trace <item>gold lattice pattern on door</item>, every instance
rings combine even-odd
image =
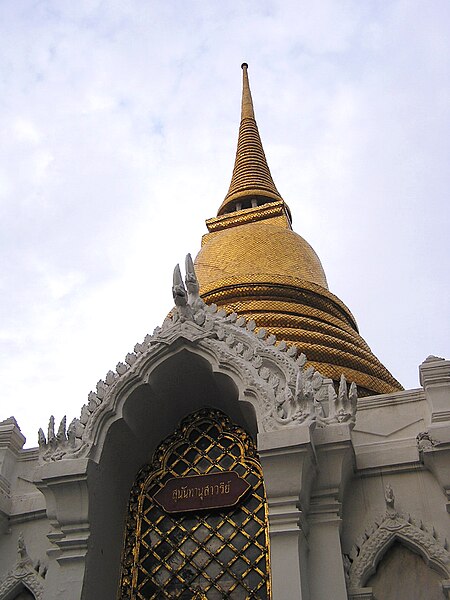
[[[142,468],[132,489],[127,520],[120,592],[120,598],[145,600],[156,599],[199,599],[218,600],[222,598],[270,600],[269,547],[267,509],[262,472],[253,440],[239,427],[233,425],[225,415],[217,410],[203,409],[184,420],[177,431],[157,449],[152,464]],[[251,485],[251,489],[236,507],[180,514],[167,514],[153,499],[154,494],[171,478],[216,473],[234,470]]]

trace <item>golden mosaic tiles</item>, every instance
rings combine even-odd
[[[265,274],[254,273],[248,277],[242,274],[227,279],[214,282],[206,282],[200,278],[203,298],[209,303],[214,303],[228,312],[235,312],[255,321],[258,327],[263,327],[279,339],[296,346],[300,351],[305,353],[309,362],[323,374],[338,381],[342,373],[350,380],[356,383],[361,395],[385,393],[390,393],[403,388],[373,354],[367,344],[359,334],[353,316],[341,301],[321,286],[279,275],[274,277],[275,283],[270,283],[270,277]],[[289,285],[282,285],[282,280],[289,281]]]
[[[206,221],[207,228],[210,233],[218,231],[234,226],[250,223],[267,219],[270,219],[270,223],[290,228],[290,213],[286,204],[282,200],[272,202],[256,207],[224,214],[218,217],[211,218]],[[203,238],[208,239],[208,233]]]
[[[319,259],[314,251],[307,242],[292,230],[280,227],[262,221],[228,228],[212,236],[209,242],[203,246],[196,259],[196,271],[201,283],[211,283],[231,276],[239,278],[257,273],[263,273],[268,276],[279,276],[284,274],[291,278],[309,281],[327,289],[326,277]]]

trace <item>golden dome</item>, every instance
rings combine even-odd
[[[325,274],[320,261],[312,247],[300,236],[292,231],[289,209],[275,187],[263,150],[255,119],[246,66],[244,63],[241,122],[236,159],[229,191],[216,217],[206,221],[209,233],[203,236],[202,247],[195,261],[201,296],[208,303],[214,303],[225,310],[253,319],[258,327],[297,347],[320,373],[338,383],[342,374],[357,385],[360,395],[391,393],[403,388],[373,354],[367,344],[359,334],[355,319],[343,302],[329,291]]]
[[[200,282],[208,282],[208,287],[213,286],[214,282],[235,276],[241,282],[257,274],[261,281],[274,281],[273,277],[308,281],[328,289],[325,274],[318,256],[309,244],[300,236],[289,229],[261,221],[225,229],[213,235],[203,247],[196,259],[196,270]]]

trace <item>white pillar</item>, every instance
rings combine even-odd
[[[295,428],[261,434],[258,437],[258,446],[264,477],[269,507],[269,525],[271,548],[271,566],[273,598],[277,600],[309,600],[309,592],[307,558],[307,544],[303,512],[308,509],[309,492],[315,475],[314,450],[311,441],[311,430],[307,424]]]
[[[64,600],[79,600],[82,596],[82,592],[85,573],[85,564],[90,532],[89,519],[89,501],[87,481],[88,477],[89,459],[78,459],[55,461],[40,466],[37,473],[38,478],[35,482],[37,486],[45,495],[47,508],[47,515],[52,525],[52,531],[47,535],[52,544],[47,553],[49,557],[49,568],[46,580],[46,593],[49,598],[64,598]]]
[[[318,465],[318,474],[311,494],[310,507],[308,515],[308,522],[310,527],[309,538],[309,564],[310,600],[347,600],[347,594],[340,537],[341,521],[341,503],[345,486],[352,472],[354,459],[350,428],[344,424],[336,424],[320,429],[316,429],[313,436]]]

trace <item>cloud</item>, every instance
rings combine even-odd
[[[214,215],[225,194],[230,180],[238,128],[240,93],[240,62],[248,61],[257,118],[274,180],[293,212],[294,228],[312,244],[324,264],[331,290],[345,301],[357,317],[362,334],[382,360],[407,387],[417,386],[417,366],[429,353],[449,355],[448,223],[450,88],[448,79],[450,10],[447,2],[424,3],[397,1],[387,3],[325,2],[142,3],[121,3],[50,1],[31,4],[9,0],[0,5],[0,135],[0,204],[1,378],[5,406],[10,404],[30,442],[49,414],[76,416],[94,384],[163,319],[171,305],[171,274],[174,264],[199,248],[205,219]]]

